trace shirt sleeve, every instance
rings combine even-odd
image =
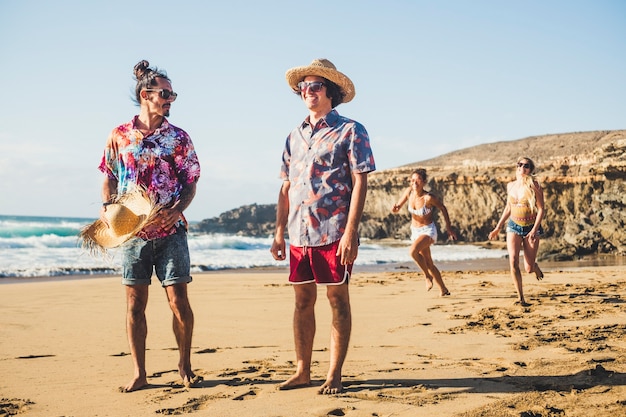
[[[371,172],[376,170],[375,161],[371,147],[368,133],[363,125],[355,121],[354,124],[349,154],[350,166],[351,170],[356,173],[364,173]]]
[[[291,159],[291,135],[289,135],[286,140],[285,145],[282,156],[282,162],[280,174],[280,178],[283,180],[289,180],[289,175]]]
[[[188,134],[181,130],[181,149],[175,156],[175,163],[179,179],[184,184],[189,184],[197,181],[200,177],[201,170],[197,154],[192,141]]]
[[[113,141],[114,135],[114,131],[108,137],[98,169],[103,173],[110,179],[117,179],[119,178],[115,170],[117,158],[114,151]]]

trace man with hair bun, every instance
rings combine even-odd
[[[173,328],[179,352],[178,370],[183,383],[186,387],[197,385],[202,379],[192,371],[190,357],[194,318],[187,294],[187,285],[191,282],[189,249],[187,243],[187,223],[183,212],[193,200],[200,175],[200,165],[191,139],[186,132],[168,122],[171,106],[177,97],[165,72],[149,66],[149,61],[142,60],[133,68],[136,80],[135,99],[140,112],[129,122],[116,127],[108,137],[99,168],[105,175],[101,193],[103,202],[100,220],[107,224],[107,207],[120,201],[124,195],[139,189],[143,191],[154,208],[154,213],[137,233],[118,247],[123,269],[122,284],[126,286],[127,311],[126,324],[131,354],[134,366],[134,375],[130,382],[119,388],[123,392],[131,392],[148,386],[146,367],[146,347],[147,327],[145,311],[148,300],[148,290],[154,270],[163,288],[173,314]]]

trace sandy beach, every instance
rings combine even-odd
[[[626,416],[625,266],[545,268],[545,279],[540,282],[524,274],[528,307],[514,306],[515,294],[508,271],[445,271],[444,278],[453,295],[440,298],[436,289],[429,292],[415,267],[383,272],[355,270],[351,284],[353,332],[344,372],[345,393],[325,397],[316,393],[328,369],[329,308],[321,290],[317,306],[317,333],[314,350],[313,387],[287,391],[276,391],[276,385],[292,374],[294,356],[291,324],[293,295],[284,271],[234,271],[196,274],[189,290],[196,321],[192,353],[193,368],[205,379],[197,388],[184,388],[176,373],[177,353],[171,327],[171,317],[162,289],[153,283],[147,312],[149,329],[147,359],[150,387],[133,393],[120,393],[117,388],[130,380],[132,371],[125,331],[125,298],[118,276],[64,280],[33,280],[0,284],[0,416],[131,416],[184,415],[293,417],[298,416],[397,417],[420,416],[612,416]]]

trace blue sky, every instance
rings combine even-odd
[[[112,128],[131,119],[138,111],[131,100],[133,66],[142,58],[167,71],[179,96],[168,119],[191,134],[203,169],[196,198],[187,212],[189,220],[201,220],[242,205],[274,203],[278,192],[280,157],[286,136],[306,115],[306,108],[287,86],[284,76],[286,69],[310,63],[315,58],[328,58],[355,82],[357,95],[353,102],[337,107],[340,113],[364,123],[369,133],[379,171],[431,158],[450,151],[488,142],[513,140],[543,134],[626,128],[626,2],[620,0],[440,1],[242,1],[89,1],[0,0],[0,58],[3,94],[0,103],[0,214],[93,217],[98,215],[102,177],[97,168],[106,138]]]

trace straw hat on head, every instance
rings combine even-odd
[[[286,72],[286,78],[289,85],[295,93],[299,91],[298,84],[307,76],[317,76],[325,78],[333,82],[341,89],[345,96],[342,103],[350,102],[355,97],[355,88],[353,82],[344,74],[337,70],[333,63],[326,59],[321,58],[319,59],[314,59],[310,65],[306,66],[297,67],[290,69]]]
[[[105,221],[99,219],[83,228],[79,235],[82,242],[82,246],[95,253],[104,252],[109,249],[119,246],[129,240],[139,232],[148,222],[156,210],[155,206],[144,191],[140,190],[134,190],[123,195],[107,206],[104,215]]]

